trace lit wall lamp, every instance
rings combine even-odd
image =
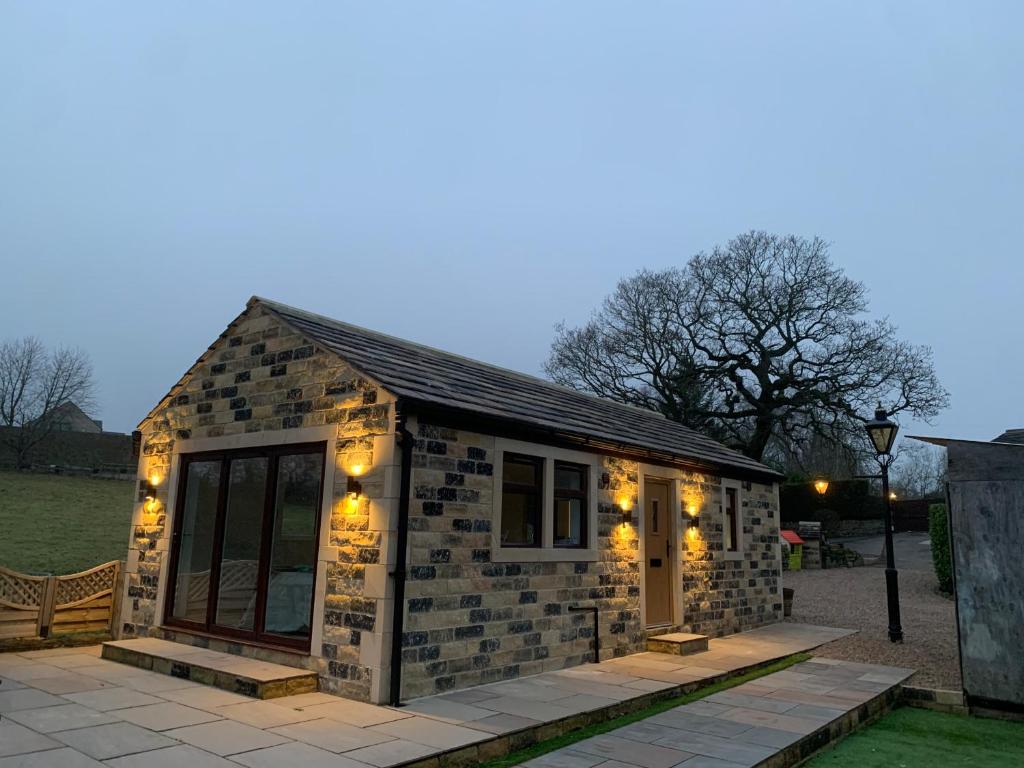
[[[621,514],[621,521],[624,528],[630,524],[632,517],[631,513],[632,507],[631,499],[621,499],[617,505]]]
[[[145,502],[152,502],[156,500],[157,492],[157,477],[153,475],[144,480],[140,480],[139,484],[139,488]]]
[[[362,485],[356,478],[350,475],[347,479],[346,492],[349,499],[354,501],[358,499],[362,492]]]
[[[820,478],[815,479],[813,485],[817,493],[822,496],[826,494],[829,487],[829,479],[822,477],[818,477]]]
[[[691,514],[688,519],[688,529],[699,529],[699,524],[700,518],[698,514]]]

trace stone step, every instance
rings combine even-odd
[[[687,655],[708,650],[708,636],[677,632],[649,637],[646,644],[648,651],[653,652],[680,655]]]
[[[312,671],[276,664],[155,638],[139,638],[104,642],[101,654],[102,658],[215,687],[259,699],[267,699],[316,691],[318,676]]]

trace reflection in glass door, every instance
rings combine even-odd
[[[270,565],[270,578],[267,596],[265,629],[267,633],[297,637],[308,636],[315,569],[317,526],[320,503],[320,484],[323,456],[318,454],[281,456],[278,465],[277,489],[274,510],[273,544]]]
[[[267,456],[231,460],[228,486],[215,619],[216,625],[251,631],[255,625],[256,602],[258,587],[258,572],[267,479]]]
[[[208,598],[210,593],[211,569],[213,557],[214,532],[219,493],[221,461],[198,461],[187,464],[185,492],[180,505],[180,519],[176,541],[178,551],[176,572],[173,584],[174,591],[172,616],[182,621],[205,624],[207,619]]]
[[[166,622],[232,637],[308,648],[310,633],[324,467],[324,443],[183,456],[171,559],[172,568]]]

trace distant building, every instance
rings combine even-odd
[[[1024,428],[1015,428],[1006,430],[1002,434],[995,438],[992,442],[1003,443],[1024,444]]]
[[[69,401],[55,408],[51,413],[44,417],[53,421],[53,431],[68,432],[99,433],[103,432],[102,420],[91,419],[78,405]]]

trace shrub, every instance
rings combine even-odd
[[[934,569],[941,591],[948,594],[953,593],[953,579],[952,564],[949,540],[949,529],[947,512],[945,504],[934,504],[929,507],[929,532]]]

